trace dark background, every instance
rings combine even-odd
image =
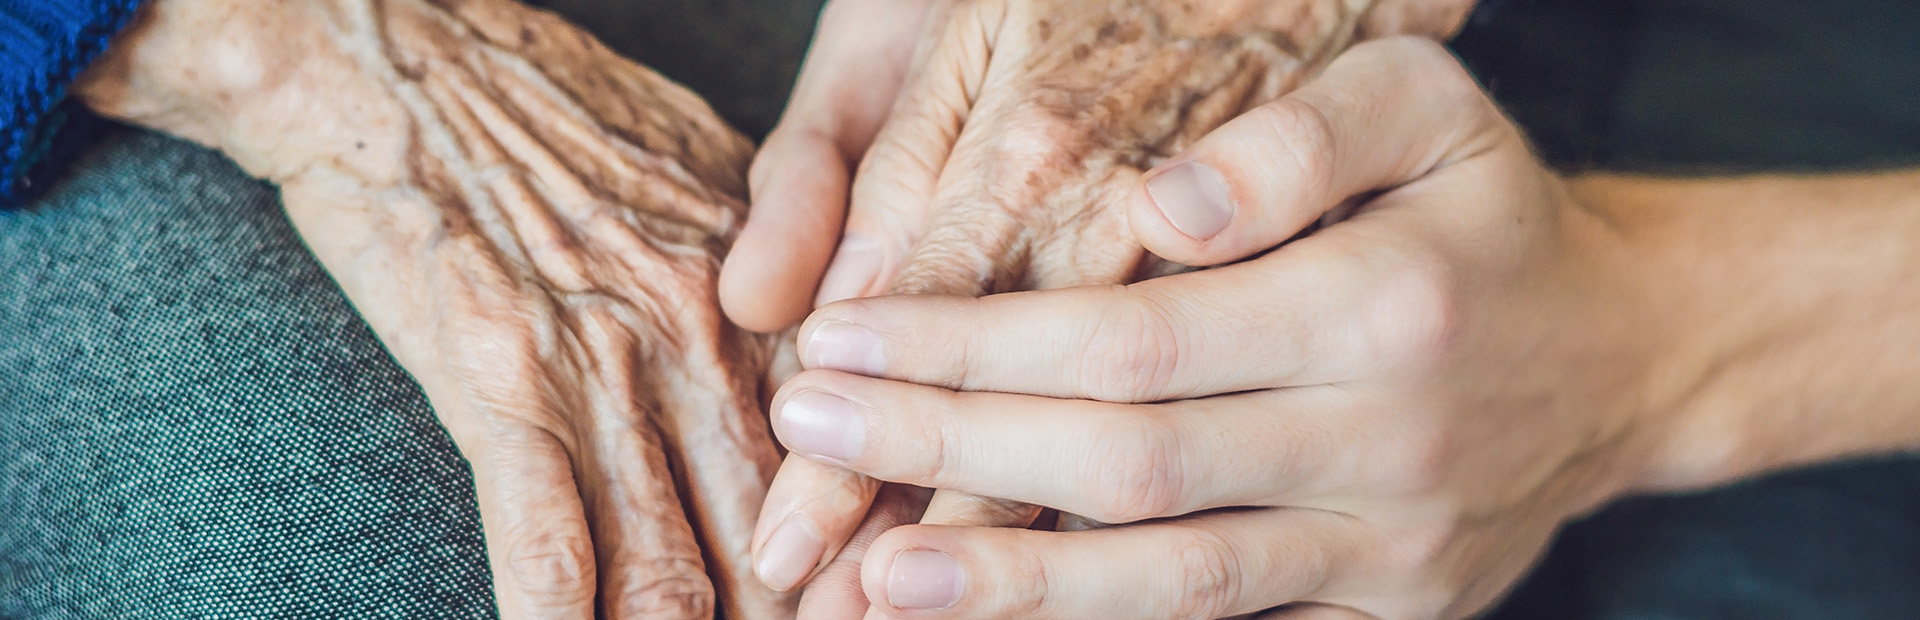
[[[1547,159],[1566,168],[1726,170],[1851,167],[1920,161],[1920,3],[1909,0],[1486,0],[1453,46],[1531,135]],[[702,93],[723,116],[750,135],[763,136],[776,120],[808,42],[820,0],[532,0],[586,25],[611,45]]]

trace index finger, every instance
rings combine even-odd
[[[1406,317],[1423,317],[1419,287],[1383,287],[1397,263],[1346,249],[1348,235],[1329,230],[1250,263],[1151,280],[1128,286],[1086,287],[975,298],[904,296],[847,301],[823,308],[810,317],[801,332],[801,357],[804,365],[968,391],[990,391],[1115,402],[1150,402],[1248,390],[1329,383],[1350,379],[1386,345],[1425,335],[1426,329]],[[1383,322],[1393,329],[1375,334],[1372,328]]]

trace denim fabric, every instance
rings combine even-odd
[[[253,181],[217,153],[148,132],[123,129],[109,134],[29,211],[0,216],[0,618],[484,617],[492,614],[491,594],[469,471],[408,376],[396,366],[293,234],[271,188]]]

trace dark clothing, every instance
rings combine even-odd
[[[139,0],[0,0],[0,209],[24,199],[36,185],[41,185],[70,151],[87,138],[85,134],[67,135],[64,141],[56,142],[68,112],[60,107],[68,86],[107,46],[110,39],[132,16]]]
[[[0,214],[0,618],[491,617],[493,605],[469,473],[408,376],[387,356],[292,232],[267,186],[250,180],[216,153],[146,132],[119,128],[107,134],[25,212]],[[1920,4],[1904,0],[1503,0],[1478,16],[1455,46],[1555,164],[1573,168],[1753,170],[1852,167],[1920,161]],[[1702,494],[1627,500],[1567,529],[1542,565],[1495,617],[1582,620],[1920,618],[1920,460],[1904,459],[1804,470]],[[701,74],[744,63],[763,68],[798,58],[809,23],[784,16],[807,12],[818,0],[651,0],[630,24],[615,8],[625,0],[552,2],[596,15],[581,21],[629,44],[624,50],[689,83],[736,87],[730,77]],[[771,125],[768,106],[740,106],[730,118],[751,128]],[[738,28],[780,31],[767,47],[739,47]],[[765,83],[755,101],[779,100],[790,82],[787,74]],[[685,23],[681,38],[627,37],[627,33]]]

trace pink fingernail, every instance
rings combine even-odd
[[[826,548],[824,537],[808,518],[795,514],[778,526],[762,546],[755,568],[755,573],[762,583],[777,591],[787,591],[799,585],[818,563]]]
[[[862,296],[871,285],[878,274],[883,256],[879,244],[863,235],[848,234],[842,240],[822,280],[816,299],[816,307],[839,301]]]
[[[779,437],[789,450],[845,462],[858,457],[863,449],[865,434],[864,420],[851,402],[839,397],[819,392],[807,391],[790,396],[780,410],[778,420]]]
[[[953,558],[942,552],[931,550],[910,550],[899,552],[895,557],[889,574],[887,590],[888,601],[892,606],[902,609],[934,609],[950,607],[957,603],[962,591],[963,575],[962,568]]]
[[[880,338],[876,333],[861,326],[838,322],[827,322],[816,327],[809,336],[802,349],[802,363],[809,368],[838,370],[877,377],[882,375],[886,364]]]
[[[1206,241],[1225,229],[1235,213],[1229,190],[1222,175],[1210,166],[1196,161],[1190,161],[1178,165],[1147,180],[1146,188],[1151,198],[1171,224],[1183,234],[1198,241]]]

